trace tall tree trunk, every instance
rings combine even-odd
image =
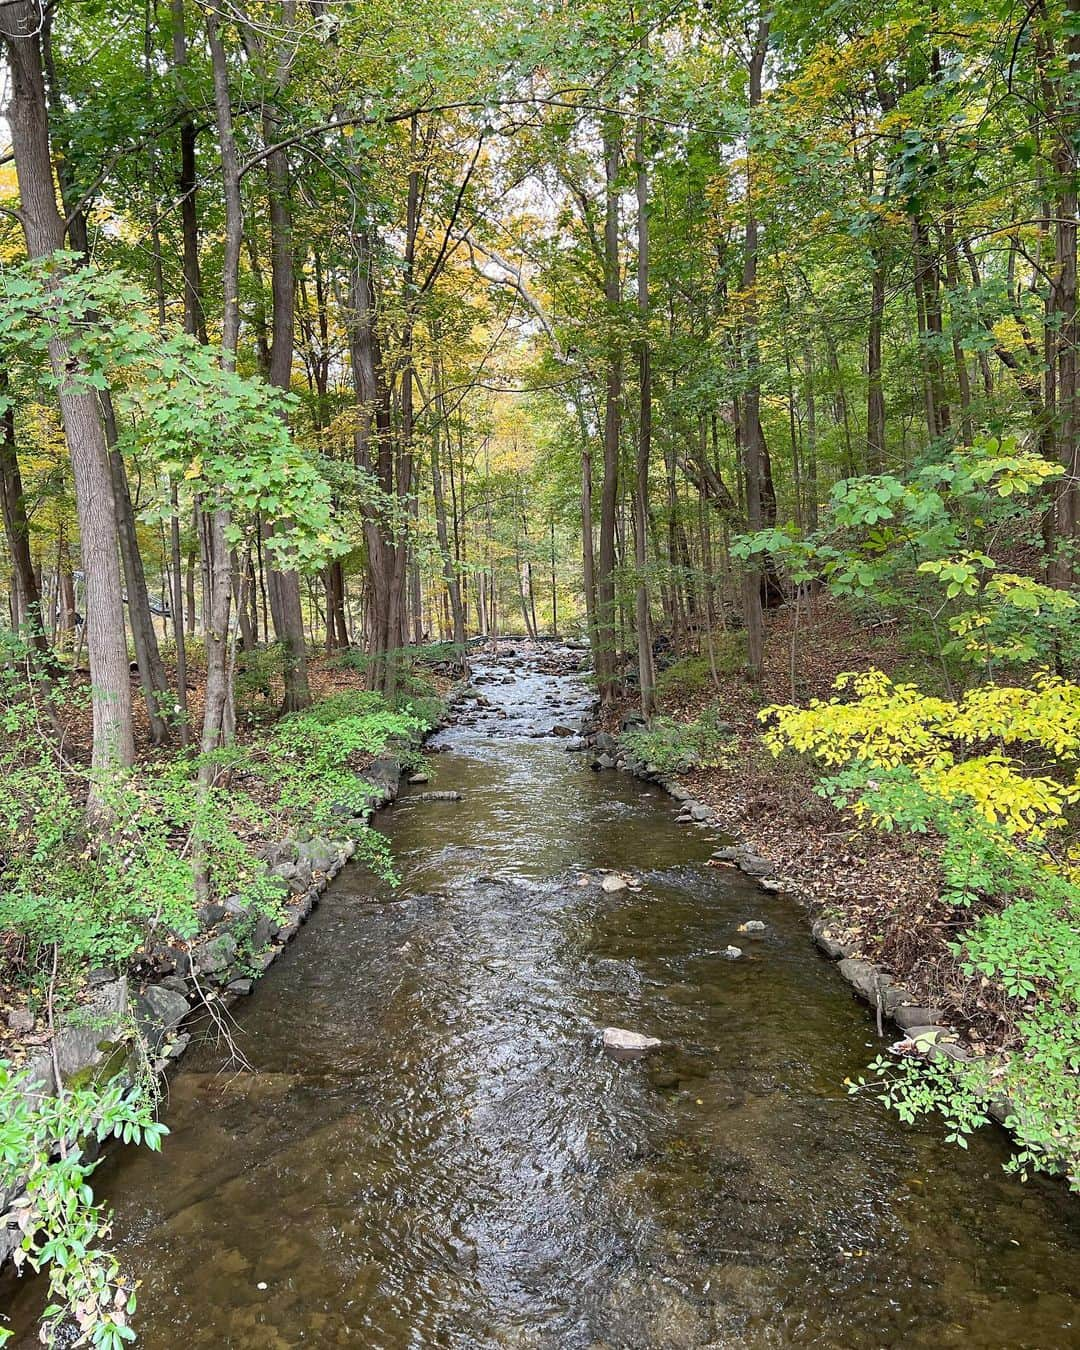
[[[758,258],[758,225],[754,196],[752,137],[756,110],[761,100],[762,71],[768,47],[770,20],[763,17],[759,22],[750,60],[749,77],[749,121],[747,155],[747,197],[743,278],[744,307],[743,336],[746,386],[742,404],[742,434],[748,531],[752,533],[759,531],[763,523],[762,483],[764,450],[760,418],[761,372],[758,325],[757,280]],[[753,685],[760,686],[762,680],[764,632],[761,591],[762,573],[757,563],[748,563],[744,569],[743,588],[743,605],[748,644],[748,673]]]
[[[196,141],[196,125],[187,92],[181,88],[179,94],[183,111],[179,128],[180,158],[178,181],[181,223],[184,331],[206,344],[208,340],[205,320],[199,250],[198,219],[196,198],[197,176]],[[170,0],[171,11],[173,68],[179,84],[185,79],[188,62],[184,0]]]
[[[639,420],[633,503],[634,554],[636,578],[635,601],[635,621],[638,653],[639,699],[643,716],[650,718],[655,708],[655,674],[652,645],[652,628],[647,567],[648,498],[652,427],[651,351],[648,331],[650,270],[648,176],[645,155],[644,92],[639,90],[640,109],[635,134],[637,221],[637,296],[640,328],[638,357],[639,377]],[[642,37],[643,69],[648,65],[648,40]]]
[[[92,766],[99,779],[91,784],[88,811],[91,818],[104,819],[107,815],[100,775],[111,769],[132,764],[134,757],[130,682],[120,581],[115,507],[106,441],[94,390],[80,387],[79,366],[63,339],[54,334],[49,341],[50,362],[59,390],[59,402],[73,471],[83,567],[86,578],[86,624],[91,673],[93,724]],[[11,94],[6,112],[21,200],[21,218],[30,258],[46,258],[64,246],[65,228],[55,200],[46,98],[39,41],[40,7],[25,0],[0,7],[0,31],[7,49]]]
[[[210,755],[228,739],[232,721],[230,675],[228,658],[232,599],[232,551],[227,540],[232,513],[223,493],[218,492],[214,501],[204,503],[200,514],[203,556],[208,572],[209,607],[204,615],[207,671],[199,775],[200,788],[205,796],[218,778],[216,766]],[[204,10],[213,71],[214,101],[220,151],[225,210],[225,238],[223,262],[222,368],[235,370],[240,324],[239,299],[239,268],[243,236],[243,218],[238,159],[234,137],[227,60],[215,9]],[[195,862],[197,890],[204,895],[210,886],[205,855],[200,849]]]
[[[170,530],[171,600],[174,637],[176,652],[177,694],[177,709],[180,719],[180,743],[186,747],[190,742],[187,658],[186,641],[187,636],[186,617],[184,609],[184,583],[181,550],[181,539],[178,494],[175,482],[170,482]]]
[[[276,147],[265,154],[270,235],[272,337],[269,352],[267,378],[270,385],[286,391],[290,388],[295,344],[296,273],[293,252],[293,223],[289,192],[289,169],[287,151]],[[311,705],[299,574],[293,569],[278,569],[270,549],[266,580],[275,634],[283,652],[284,712],[298,711]],[[263,35],[255,26],[245,23],[242,32],[250,60],[263,69],[268,91],[262,106],[262,132],[265,147],[275,147],[281,138],[277,99],[288,82],[294,50],[295,0],[283,0],[280,19],[282,36],[274,58],[274,69],[269,71]],[[277,528],[287,531],[288,525],[268,523],[265,537],[272,538]]]
[[[161,746],[169,741],[168,727],[162,715],[162,709],[168,707],[171,697],[154,627],[125,464],[117,446],[118,436],[112,401],[106,392],[101,399],[102,419],[109,453],[122,566],[127,595],[128,614],[141,686],[147,711],[151,743]]]
[[[451,552],[441,465],[440,442],[445,428],[449,446],[449,425],[446,416],[441,358],[437,350],[433,359],[433,376],[435,411],[432,436],[431,467],[437,538],[442,562],[442,569],[450,607],[454,646],[465,652],[465,629],[460,580]],[[433,336],[436,350],[438,346],[438,333],[435,329]]]
[[[884,248],[880,243],[872,251],[871,301],[867,345],[867,468],[870,473],[877,474],[884,471],[886,452],[886,415],[882,375],[882,339],[886,292],[886,278],[883,257]]]
[[[596,630],[594,666],[602,702],[608,706],[614,701],[616,677],[615,587],[616,533],[621,425],[622,377],[621,337],[611,332],[607,362],[597,588]],[[619,246],[619,192],[617,184],[622,140],[621,122],[617,116],[605,116],[602,135],[605,179],[604,287],[608,325],[614,328],[621,296]]]
[[[44,625],[41,599],[30,549],[30,529],[15,439],[15,410],[13,405],[7,404],[0,419],[0,506],[8,551],[12,561],[13,594],[20,598],[12,617],[15,628],[25,622],[29,640],[37,655],[37,659],[48,672],[53,666],[52,653]],[[8,387],[7,371],[0,368],[0,393],[6,394]]]
[[[1052,581],[1059,586],[1073,585],[1080,571],[1074,553],[1080,528],[1080,321],[1078,314],[1078,145],[1080,141],[1080,0],[1065,0],[1069,21],[1063,37],[1064,68],[1055,79],[1050,73],[1053,66],[1054,20],[1041,0],[1039,41],[1042,86],[1052,137],[1051,165],[1056,186],[1053,278],[1049,296],[1047,332],[1051,334],[1048,377],[1054,397],[1046,402],[1057,414],[1057,456],[1066,473],[1057,486],[1053,517],[1053,550],[1048,571]]]

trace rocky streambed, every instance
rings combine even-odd
[[[100,1188],[115,1205],[121,1259],[141,1281],[139,1328],[144,1347],[536,1347],[571,1350],[698,1347],[995,1348],[1050,1350],[1078,1343],[1080,1221],[1074,1201],[1052,1182],[1019,1183],[1001,1173],[1002,1141],[977,1137],[967,1155],[946,1144],[936,1126],[905,1127],[870,1097],[849,1098],[843,1080],[858,1075],[880,1044],[876,1022],[813,943],[799,909],[736,868],[710,865],[726,841],[654,783],[590,769],[591,753],[570,753],[591,710],[578,650],[548,647],[477,658],[475,681],[455,723],[434,738],[427,783],[405,784],[393,808],[379,816],[403,874],[394,890],[349,864],[340,871],[295,941],[232,1013],[246,1069],[212,1039],[191,1048],[172,1075],[166,1118],[172,1133],[162,1157],[122,1153],[103,1165]],[[14,1317],[27,1347],[40,1290],[24,1284],[13,1297]],[[608,1030],[642,1039],[612,1043]]]

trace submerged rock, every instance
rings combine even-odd
[[[617,874],[609,873],[602,878],[601,885],[604,892],[613,893],[627,889],[629,883],[625,878]]]
[[[733,945],[729,945],[718,954],[728,960],[737,960],[743,957],[743,952],[741,948]]]
[[[604,1051],[612,1057],[618,1059],[629,1059],[641,1057],[660,1048],[663,1043],[660,1039],[622,1028],[608,1027],[603,1030],[602,1037]]]
[[[744,934],[756,934],[764,933],[768,927],[763,921],[757,920],[748,920],[738,926],[737,931]]]

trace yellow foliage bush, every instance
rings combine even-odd
[[[1066,807],[1080,799],[1080,686],[1044,672],[1029,687],[985,686],[971,690],[955,701],[926,695],[910,684],[895,684],[880,670],[840,675],[835,687],[855,696],[812,701],[807,707],[772,706],[760,714],[769,724],[763,739],[774,755],[786,748],[808,753],[832,768],[856,764],[884,770],[907,767],[926,791],[946,802],[967,801],[984,817],[1036,843],[1064,824]],[[1023,747],[1030,758],[1040,751],[1054,760],[1055,775],[1031,766],[1022,755],[1007,756],[1003,746]]]

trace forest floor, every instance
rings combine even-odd
[[[876,667],[895,677],[912,673],[912,657],[902,649],[896,626],[867,627],[826,597],[817,597],[795,632],[797,681],[791,684],[794,614],[790,606],[768,615],[763,694],[755,694],[739,667],[693,688],[676,680],[667,683],[662,712],[679,721],[690,721],[710,706],[735,730],[732,751],[721,767],[679,773],[679,780],[696,799],[713,807],[724,830],[770,860],[786,888],[806,905],[812,917],[828,919],[830,932],[846,949],[890,971],[924,1006],[943,1010],[946,1020],[961,1029],[975,1050],[1007,1048],[1016,1041],[1016,1018],[1024,1006],[990,983],[965,977],[950,947],[975,917],[941,900],[938,863],[939,842],[932,838],[888,834],[865,825],[814,792],[820,776],[805,758],[788,753],[776,759],[763,745],[759,713],[764,706],[829,697],[840,673]]]

